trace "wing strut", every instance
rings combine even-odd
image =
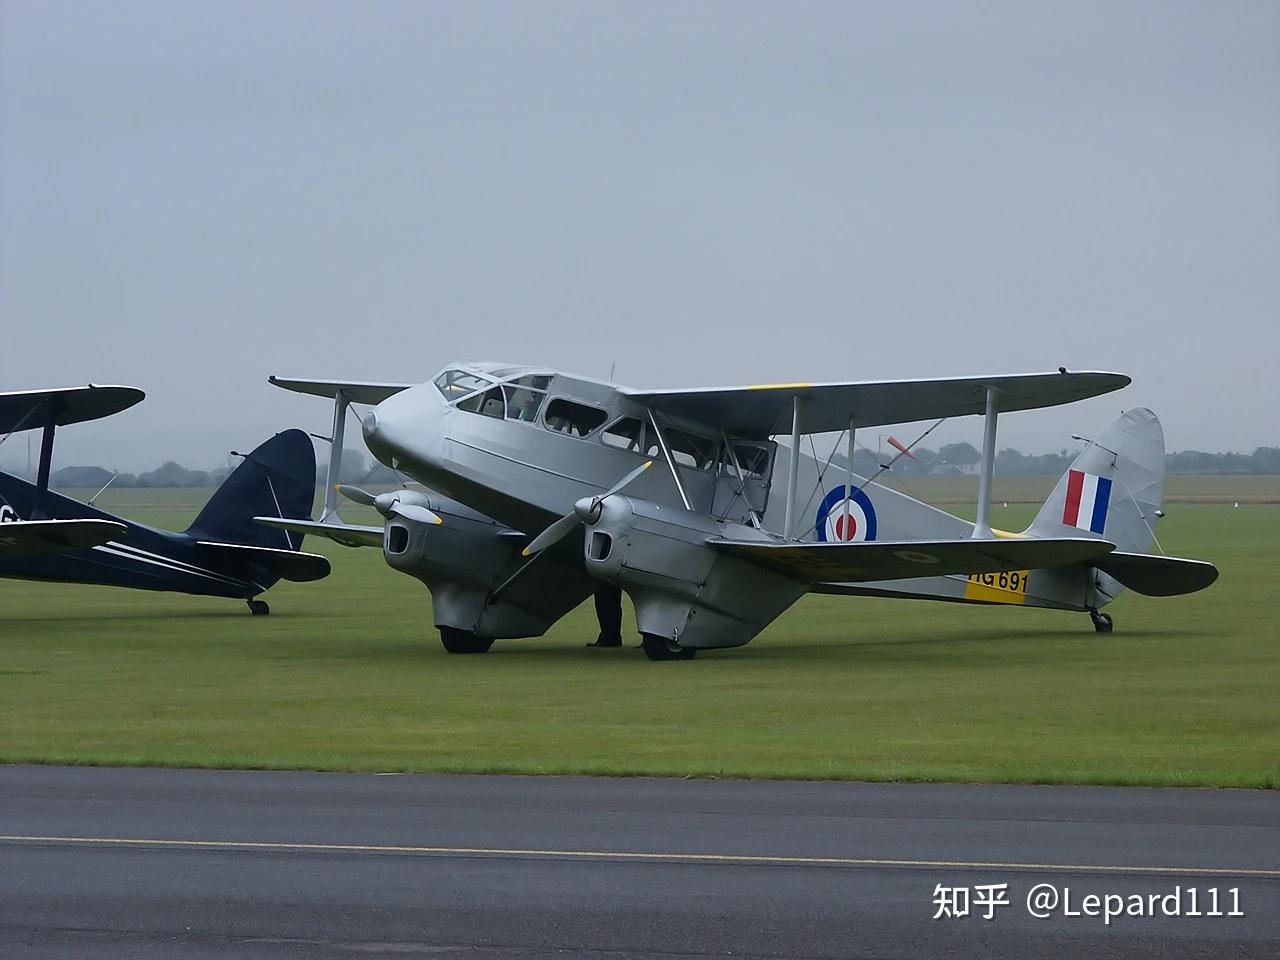
[[[986,389],[984,435],[981,470],[978,495],[977,514],[973,535],[974,539],[993,539],[994,537],[989,521],[991,490],[994,471],[998,412],[997,391],[993,386]]]
[[[39,459],[34,507],[30,519],[44,519],[48,516],[45,507],[50,479],[51,463],[56,425],[56,412],[53,402],[46,401],[43,405],[45,418]]]
[[[851,415],[847,433],[847,449],[846,482],[844,498],[842,505],[843,515],[843,525],[840,540],[848,537],[851,502],[853,495],[853,464],[855,449],[855,436],[856,418]]]
[[[654,411],[650,407],[649,412],[650,421],[653,426],[658,441],[669,467],[678,491],[686,509],[692,513],[693,509],[680,479],[677,466],[671,456],[664,434],[659,425]]]
[[[796,500],[798,479],[800,426],[802,403],[802,398],[798,393],[792,396],[792,424],[788,479],[785,505],[784,524],[784,539],[793,540],[793,518]]]
[[[25,414],[6,423],[9,429],[0,442],[4,442],[15,432],[24,429],[43,428],[36,483],[36,489],[29,520],[47,520],[45,505],[50,479],[52,451],[58,416],[56,402],[58,391],[37,391],[27,395],[16,395],[18,399],[28,396],[35,401]]]
[[[341,478],[341,465],[344,447],[344,436],[346,417],[349,401],[344,391],[340,388],[334,391],[334,416],[331,437],[331,447],[327,472],[324,503],[320,523],[344,523],[337,509],[338,492],[337,487]]]
[[[729,440],[727,433],[722,428],[721,435],[725,455],[733,466],[739,485],[739,490],[748,512],[749,519],[753,527],[760,529],[762,524],[750,499],[744,475],[736,453]]]

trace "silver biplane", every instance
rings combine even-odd
[[[291,531],[323,535],[341,544],[382,546],[387,564],[422,581],[432,593],[435,622],[448,652],[485,652],[495,639],[538,636],[606,581],[630,595],[646,655],[655,660],[692,658],[699,649],[743,646],[807,592],[1043,607],[1089,613],[1097,631],[1110,632],[1113,620],[1100,610],[1126,587],[1147,595],[1184,594],[1210,585],[1218,574],[1210,563],[1149,554],[1161,508],[1165,448],[1159,421],[1148,409],[1130,409],[1083,449],[1030,526],[1019,534],[991,529],[990,506],[998,414],[1069,403],[1121,389],[1130,378],[1101,371],[872,382],[771,384],[752,387],[636,390],[549,369],[493,363],[456,363],[423,385],[270,378],[275,386],[334,400],[332,451],[324,512],[317,522],[261,517],[259,522]],[[852,473],[855,431],[872,426],[972,415],[986,418],[976,522],[970,522]],[[377,495],[337,484],[348,405],[372,405],[361,421],[365,441],[378,460],[422,485]],[[385,520],[381,527],[345,524],[338,513],[337,493],[376,507]],[[802,454],[802,437],[842,432],[829,458]]]

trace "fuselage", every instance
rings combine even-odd
[[[103,585],[221,597],[249,599],[258,595],[274,582],[274,577],[262,583],[250,564],[227,560],[201,547],[195,537],[136,523],[51,491],[45,491],[41,513],[56,519],[104,519],[125,525],[126,532],[111,542],[87,549],[52,555],[0,558],[0,577],[7,578]],[[19,478],[0,472],[0,496],[8,508],[5,515],[14,519],[31,519],[36,512],[34,500],[37,488]]]
[[[765,437],[732,437],[713,425],[662,418],[660,440],[648,407],[630,397],[625,388],[547,369],[459,363],[448,366],[435,380],[398,393],[377,406],[364,423],[366,442],[381,462],[512,527],[533,534],[570,509],[579,498],[598,495],[647,459],[655,464],[628,487],[627,494],[680,512],[687,509],[672,474],[673,462],[692,513],[735,524],[749,523],[752,510],[765,529],[782,534],[784,497],[770,495],[775,478],[786,476],[790,451]],[[925,539],[941,535],[968,537],[973,524],[880,485],[865,492],[879,518],[880,538]],[[846,480],[843,457],[827,463],[802,453],[798,470],[799,518],[791,536],[812,539],[821,523],[823,496]],[[564,412],[581,418],[565,424]],[[854,476],[855,485],[866,486],[864,478]]]
[[[363,422],[366,441],[378,460],[433,488],[521,531],[536,532],[583,497],[598,495],[647,459],[656,464],[628,488],[628,494],[678,511],[686,508],[662,449],[665,442],[693,512],[740,523],[747,512],[723,452],[725,440],[740,449],[761,494],[755,508],[763,509],[771,467],[773,445],[764,438],[727,438],[708,425],[664,420],[656,430],[648,409],[614,385],[545,369],[454,363],[432,381],[389,397]]]

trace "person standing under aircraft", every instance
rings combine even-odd
[[[621,588],[611,583],[602,582],[594,594],[594,601],[597,618],[600,626],[600,632],[597,640],[587,646],[615,648],[622,646],[621,630],[623,617]]]

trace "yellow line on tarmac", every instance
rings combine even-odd
[[[826,857],[693,853],[428,846],[381,844],[357,844],[256,841],[15,835],[0,835],[0,843],[75,844],[111,847],[173,847],[187,849],[261,850],[269,851],[379,853],[455,856],[516,857],[534,859],[660,861],[689,863],[920,868],[1000,869],[1084,873],[1123,873],[1201,876],[1230,876],[1280,879],[1280,869],[1137,865],[1113,865],[944,860]]]

